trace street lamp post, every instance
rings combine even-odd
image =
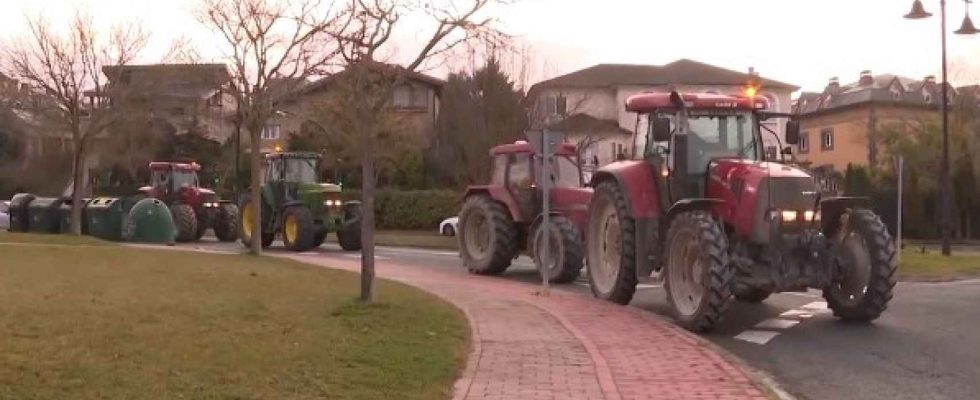
[[[941,177],[941,220],[942,254],[948,257],[951,253],[951,214],[950,202],[951,194],[949,160],[948,96],[947,58],[946,45],[946,0],[940,0],[942,72],[942,97],[941,102],[942,124],[942,139]],[[956,34],[970,35],[980,32],[974,26],[969,16],[968,7],[972,0],[963,0],[967,7],[967,13],[959,30],[955,31]],[[915,0],[911,11],[903,17],[910,19],[922,19],[930,17],[931,13],[925,11],[921,0]]]

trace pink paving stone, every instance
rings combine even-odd
[[[743,370],[716,353],[712,346],[654,314],[631,308],[615,305],[584,296],[554,291],[547,297],[535,295],[538,286],[506,279],[469,275],[378,260],[376,276],[403,282],[433,293],[453,303],[466,314],[471,326],[473,343],[467,366],[455,386],[453,399],[468,400],[602,399],[606,400],[649,399],[766,399],[765,395]],[[356,271],[359,267],[358,261],[295,255],[282,255],[303,262]]]

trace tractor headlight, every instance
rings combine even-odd
[[[820,221],[820,213],[813,210],[804,210],[800,211],[796,210],[770,210],[768,216],[770,220],[776,221],[780,221],[784,223],[792,223],[800,221],[800,216],[802,216],[802,222],[809,222]]]
[[[798,216],[798,212],[795,210],[782,210],[780,213],[781,220],[784,222],[794,222],[797,220]]]
[[[324,203],[325,206],[330,207],[338,207],[343,203],[339,200],[325,200]]]
[[[819,212],[816,212],[812,210],[807,210],[805,211],[804,212],[804,220],[807,222],[813,222],[818,221],[820,220],[820,216]]]

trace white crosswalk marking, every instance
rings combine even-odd
[[[795,320],[776,318],[771,318],[758,323],[754,328],[769,329],[787,329],[799,324],[799,320]]]
[[[770,331],[752,330],[747,330],[734,337],[735,339],[761,345],[765,345],[774,338],[779,335],[779,332]]]
[[[810,310],[819,311],[823,310],[827,310],[827,303],[822,301],[818,301],[816,302],[812,302],[802,306],[802,307],[799,308]]]
[[[811,318],[813,315],[812,311],[808,310],[797,310],[789,310],[784,312],[780,314],[780,317],[793,318],[797,318],[804,319]]]

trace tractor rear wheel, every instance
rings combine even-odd
[[[729,262],[727,238],[719,225],[707,211],[696,210],[682,213],[673,218],[668,231],[665,246],[665,290],[674,315],[679,325],[691,331],[702,332],[711,330],[720,320],[730,301],[734,272]]]
[[[230,203],[221,203],[218,211],[217,216],[212,222],[212,228],[218,240],[224,242],[230,242],[238,239],[238,229],[239,211],[238,207]]]
[[[545,269],[550,283],[568,283],[573,281],[578,277],[583,266],[583,260],[582,241],[578,230],[570,220],[564,217],[552,216],[549,225],[551,226],[549,240],[549,261]],[[543,263],[544,235],[546,230],[543,225],[539,225],[533,235],[533,251],[535,264],[540,270]]]
[[[312,214],[308,207],[301,206],[286,207],[283,217],[282,238],[287,249],[296,252],[301,252],[313,248],[314,238],[316,233]]]
[[[464,266],[472,273],[482,275],[498,275],[504,272],[510,265],[517,253],[518,247],[516,236],[517,228],[506,208],[486,195],[475,195],[467,198],[460,213],[459,230],[460,255]]]
[[[886,308],[893,295],[892,291],[897,281],[896,271],[897,267],[895,257],[896,249],[893,241],[884,224],[876,214],[869,210],[859,209],[850,213],[848,220],[849,231],[844,232],[843,241],[841,246],[842,252],[837,256],[848,264],[843,270],[842,276],[836,277],[833,283],[823,290],[823,295],[834,315],[846,321],[868,322],[877,318]]]
[[[249,248],[251,247],[252,228],[261,221],[254,221],[253,212],[253,203],[249,194],[243,196],[239,209],[239,219],[238,230],[240,240],[244,247]],[[270,246],[274,240],[275,236],[275,232],[268,232],[261,231],[261,247],[265,248]],[[260,205],[263,219],[268,215],[265,205]]]
[[[360,204],[350,204],[345,207],[345,215],[343,228],[337,232],[338,242],[341,248],[345,251],[360,251],[362,248],[361,234],[362,220],[362,210]]]
[[[636,252],[635,221],[629,215],[625,197],[617,183],[613,181],[605,181],[598,185],[590,205],[588,228],[587,250],[586,254],[591,292],[595,297],[625,305],[629,303],[634,295],[637,283],[635,256]]]
[[[197,230],[193,241],[199,241],[204,235],[209,227],[208,224],[208,219],[206,214],[207,210],[205,209],[201,212],[195,211],[197,218]]]
[[[322,245],[325,241],[328,234],[328,231],[325,229],[323,229],[319,231],[314,235],[313,247],[316,248],[322,246]]]
[[[194,210],[190,205],[184,204],[175,204],[169,207],[177,230],[176,242],[189,242],[197,240],[198,228],[198,221]]]

